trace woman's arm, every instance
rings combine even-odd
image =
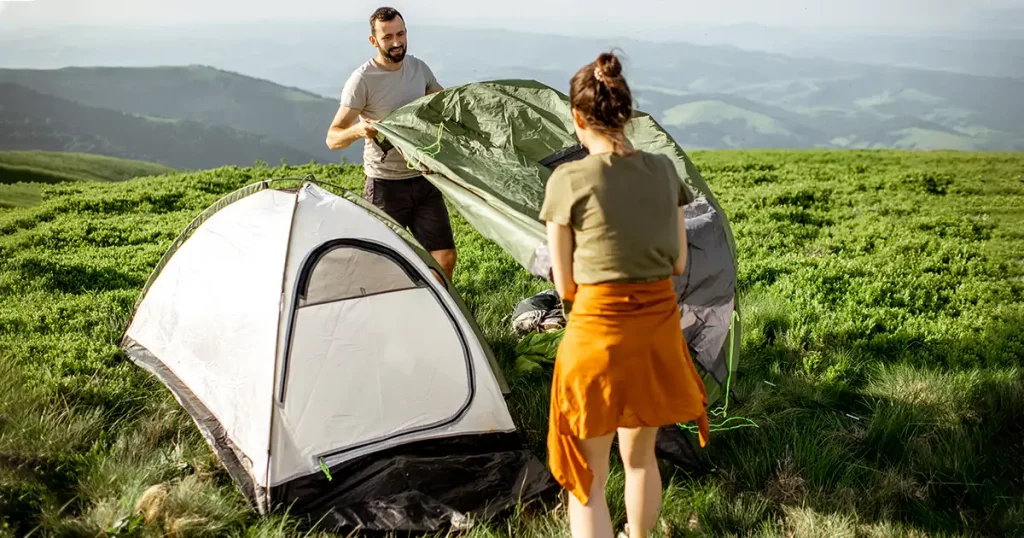
[[[547,225],[548,245],[552,261],[552,274],[556,291],[563,300],[573,301],[575,295],[576,287],[572,272],[572,262],[573,240],[572,230],[567,226],[548,221]]]
[[[687,262],[687,238],[685,224],[685,208],[681,205],[678,209],[678,216],[677,220],[679,239],[679,255],[673,267],[673,275],[682,275],[685,270]]]

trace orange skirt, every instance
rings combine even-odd
[[[563,337],[557,352],[551,390],[549,428],[547,441],[549,468],[555,479],[584,505],[588,504],[593,474],[584,459],[579,440],[605,436],[621,428],[653,427],[697,421],[701,446],[706,446],[709,437],[705,387],[692,361],[682,334],[676,296],[670,278],[651,283],[581,285],[576,292]]]

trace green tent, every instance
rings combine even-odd
[[[493,241],[532,274],[550,280],[550,260],[547,254],[545,227],[538,217],[548,177],[558,165],[587,155],[575,136],[567,95],[535,81],[505,80],[466,84],[424,97],[393,112],[378,124],[378,142],[385,151],[398,150],[440,190],[452,206],[485,237]],[[692,161],[650,115],[638,111],[627,127],[627,137],[636,149],[668,155],[676,164],[680,177],[697,199],[686,208],[689,249],[687,272],[675,280],[683,321],[683,330],[695,361],[704,378],[710,407],[720,400],[737,365],[740,336],[739,309],[736,285],[737,263],[735,246],[727,217]]]

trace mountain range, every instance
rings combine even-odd
[[[1006,77],[964,73],[952,59],[948,70],[893,66],[748,50],[731,45],[531,34],[499,30],[410,25],[410,53],[427,61],[445,86],[492,79],[525,78],[538,80],[567,93],[570,76],[603,50],[619,50],[639,108],[654,115],[685,149],[724,148],[886,148],[1024,151],[1024,107],[1018,106],[1024,83],[1017,70],[1006,68]],[[7,84],[2,102],[6,132],[3,139],[26,139],[16,111],[7,106],[8,96],[58,99],[61,107],[79,106],[118,113],[82,125],[75,115],[47,118],[60,124],[50,135],[51,140],[85,140],[86,134],[102,137],[106,144],[91,140],[91,146],[118,156],[146,158],[178,167],[195,167],[211,162],[244,163],[256,154],[264,161],[361,161],[361,142],[342,152],[327,150],[323,139],[345,79],[374,52],[365,40],[365,23],[283,23],[112,30],[83,28],[46,36],[23,32],[0,37],[0,46],[14,53],[1,60],[0,81]],[[217,132],[219,143],[192,144],[193,157],[184,149],[174,157],[116,140],[120,133],[105,129],[104,121],[123,121],[135,117],[133,129],[145,129],[178,142],[162,144],[170,148],[205,128]],[[1007,39],[997,42],[1008,49],[980,71],[991,73],[1017,56],[1024,41]],[[42,121],[41,107],[34,107],[33,121]],[[933,54],[921,64],[941,63]]]
[[[61,122],[62,129],[75,131],[79,127],[118,146],[119,151],[106,153],[113,156],[143,159],[178,167],[202,167],[212,163],[251,165],[254,160],[300,162],[337,162],[342,158],[357,162],[361,161],[361,148],[353,147],[343,152],[335,152],[327,148],[324,142],[327,127],[338,106],[336,102],[309,92],[212,68],[199,66],[134,68],[114,67],[67,68],[51,70],[9,69],[0,70],[0,83],[7,83],[7,93],[13,97],[13,86],[20,87],[19,98],[40,104],[30,109],[37,120],[47,116],[47,100],[53,100],[52,105],[75,111],[48,116]],[[167,137],[167,144],[137,146],[136,134],[140,129],[152,133],[151,137]],[[107,120],[82,123],[76,117],[100,114]],[[131,123],[127,130],[111,130],[110,121]],[[5,145],[3,149],[26,149]],[[187,145],[177,150],[177,141]],[[6,110],[8,115],[18,112]]]
[[[88,153],[153,162],[179,168],[211,168],[226,165],[248,166],[259,160],[282,159],[292,163],[303,163],[315,160],[315,156],[259,135],[224,126],[183,119],[147,117],[89,105],[38,92],[16,84],[0,83],[0,150],[44,150]]]

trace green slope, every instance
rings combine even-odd
[[[6,209],[18,207],[27,207],[36,205],[41,202],[41,192],[38,184],[34,183],[16,183],[6,184],[0,183],[0,209]]]
[[[14,84],[0,83],[0,149],[15,150],[43,150],[81,152],[149,161],[177,168],[207,168],[233,164],[247,166],[259,161],[278,162],[282,159],[297,163],[313,161],[313,156],[267,138],[226,127],[210,125],[193,121],[160,121],[90,106],[40,93]]]
[[[45,151],[0,151],[0,183],[30,182],[49,183],[74,180],[120,181],[137,177],[170,173],[174,169],[164,165],[137,160],[123,159],[87,153]]]
[[[171,167],[142,161],[115,158],[99,155],[80,153],[37,151],[0,151],[0,208],[25,207],[38,204],[41,200],[40,185],[73,181],[122,181],[137,177],[164,174],[174,171]]]
[[[728,416],[752,419],[759,427],[713,432],[707,453],[716,471],[700,477],[666,473],[663,517],[666,536],[1019,536],[1024,530],[1024,486],[1019,471],[1024,455],[1024,386],[1022,325],[1024,321],[1024,191],[1022,154],[866,151],[697,151],[691,155],[731,218],[740,257],[739,289],[743,306],[742,365],[733,385],[742,403],[730,404]],[[117,183],[82,182],[57,186],[42,206],[0,213],[0,523],[0,534],[55,536],[139,535],[279,536],[304,534],[280,512],[264,519],[247,507],[193,424],[168,391],[118,351],[119,334],[142,285],[170,243],[195,215],[231,190],[258,180],[314,174],[325,181],[360,190],[360,169],[352,167],[308,166],[283,168],[220,169]],[[518,300],[547,287],[454,216],[460,259],[454,279],[507,371],[512,390],[509,408],[531,446],[543,459],[550,371],[516,371],[516,343],[506,318]],[[526,508],[523,514],[470,529],[464,536],[569,536],[563,509]],[[624,523],[621,464],[613,457],[611,508],[618,528]],[[148,520],[134,510],[145,499]]]
[[[0,208],[23,207],[34,205],[41,201],[40,185],[70,181],[121,181],[139,177],[171,173],[173,169],[163,165],[141,161],[114,158],[100,155],[79,153],[36,151],[0,151]]]
[[[759,134],[778,135],[791,135],[788,129],[779,121],[769,116],[718,101],[704,100],[678,105],[664,112],[663,124],[677,127],[686,125],[691,126],[695,124],[708,123],[712,124],[734,120],[740,120],[746,129]]]
[[[791,130],[787,122],[771,115],[715,99],[704,99],[685,102],[665,110],[661,121],[673,137],[686,147],[711,147],[744,148],[760,147],[789,148],[814,145],[814,137],[803,134],[799,128]]]
[[[350,162],[361,162],[362,144],[358,143],[343,152],[329,151],[324,142],[327,128],[338,107],[338,102],[303,90],[287,87],[268,81],[204,66],[169,66],[165,67],[72,67],[52,70],[0,69],[0,81],[12,82],[40,92],[88,105],[138,115],[189,120],[228,127],[266,137],[324,162],[338,162],[342,154]]]

